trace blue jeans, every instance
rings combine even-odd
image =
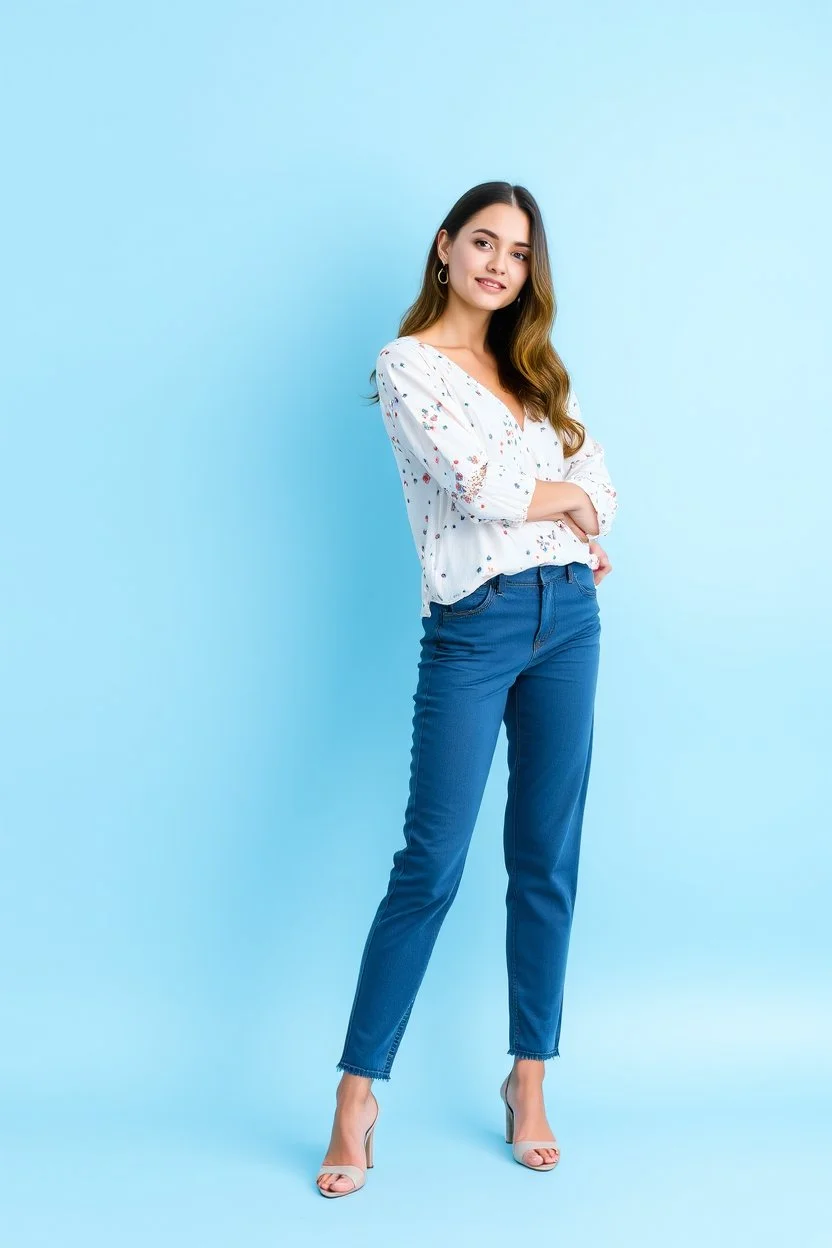
[[[504,827],[504,861],[508,873],[506,947],[508,978],[509,1055],[542,1060],[558,1056],[568,947],[575,899],[582,821],[590,769],[601,628],[593,571],[584,563],[536,566],[514,574],[498,574],[448,607],[431,601],[429,617],[424,617],[414,715],[409,798],[405,814],[404,845],[394,853],[388,887],[372,922],[364,948],[342,1056],[336,1069],[376,1079],[387,1080],[441,926],[457,892],[502,723],[506,725],[509,771]]]

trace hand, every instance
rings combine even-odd
[[[586,492],[582,488],[579,492],[582,500],[580,504],[565,510],[565,517],[572,522],[571,526],[580,540],[588,542],[587,533],[597,534],[599,529],[598,515]]]
[[[612,565],[607,554],[597,541],[590,541],[589,545],[590,553],[597,554],[600,561],[597,569],[593,569],[593,577],[596,587],[600,584],[601,580],[612,570]]]
[[[588,544],[590,554],[597,554],[599,558],[599,564],[597,569],[593,569],[593,577],[596,588],[603,579],[612,569],[612,565],[607,554],[598,542],[587,538],[586,532],[574,521],[568,512],[560,513],[555,517],[572,530],[581,542]]]
[[[588,544],[590,554],[597,554],[599,558],[599,564],[597,569],[593,569],[593,577],[596,588],[606,575],[611,571],[613,566],[607,554],[598,542],[587,538],[586,532],[574,521],[568,512],[556,513],[555,519],[568,527],[578,538],[582,542]]]
[[[585,530],[576,521],[569,512],[563,512],[557,514],[556,518],[569,528],[582,543],[591,545],[590,541]]]

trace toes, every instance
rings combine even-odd
[[[535,1166],[553,1163],[557,1157],[557,1153],[555,1149],[541,1149],[528,1150],[526,1157],[529,1163]]]
[[[329,1173],[324,1175],[319,1179],[318,1184],[324,1190],[348,1191],[355,1187],[355,1185],[350,1175]]]

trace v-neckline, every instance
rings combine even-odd
[[[410,339],[419,345],[427,347],[455,366],[461,372],[483,390],[490,395],[501,405],[511,418],[521,434],[525,434],[525,423],[528,418],[528,414],[524,406],[524,424],[521,425],[511,410],[495,392],[466,370],[454,360],[432,344],[410,337]]]

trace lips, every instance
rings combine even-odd
[[[484,286],[486,289],[497,290],[505,289],[504,285],[491,279],[485,279],[477,278],[478,283]]]

